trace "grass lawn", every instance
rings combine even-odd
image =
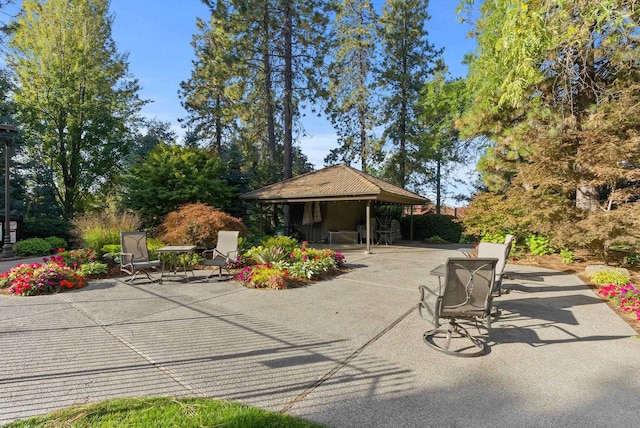
[[[5,425],[6,428],[25,427],[138,427],[239,427],[289,427],[293,428],[306,427],[322,428],[321,425],[283,414],[263,410],[233,402],[198,398],[185,398],[157,397],[155,398],[129,398],[108,400],[97,403],[71,407],[53,412],[49,414],[18,421]]]

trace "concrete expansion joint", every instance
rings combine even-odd
[[[159,363],[146,353],[138,348],[120,335],[110,330],[108,325],[97,320],[91,314],[63,296],[59,295],[60,298],[83,315],[106,333],[131,350],[138,355],[163,374],[193,394],[203,398],[208,397],[205,393],[182,379],[176,374],[173,371]]]
[[[416,304],[389,325],[352,353],[339,363],[332,369],[283,406],[279,411],[281,413],[285,413],[292,409],[295,405],[303,400],[311,393],[325,382],[333,377],[338,372],[347,365],[367,348],[382,337],[415,311],[419,306]]]

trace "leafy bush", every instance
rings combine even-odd
[[[179,266],[180,270],[181,268],[191,269],[199,264],[203,261],[203,257],[196,253],[178,254],[168,253],[164,253],[159,256],[159,259],[167,266]]]
[[[24,239],[33,238],[44,238],[52,236],[60,236],[68,242],[71,240],[72,236],[71,231],[72,225],[68,220],[53,218],[39,218],[27,217],[23,220],[22,227],[22,231]]]
[[[103,263],[95,262],[90,262],[80,266],[78,270],[79,274],[85,277],[87,276],[94,275],[104,274],[108,272],[107,265]]]
[[[169,213],[164,219],[160,227],[160,239],[170,245],[198,245],[205,248],[213,248],[217,242],[217,235],[219,230],[239,231],[241,235],[248,235],[248,230],[242,221],[208,205],[201,203],[190,203],[182,206],[176,211]]]
[[[506,235],[509,233],[503,232],[497,232],[495,233],[485,232],[481,234],[481,241],[484,242],[501,243],[499,244],[505,243]]]
[[[61,248],[66,249],[67,247],[67,241],[65,241],[65,239],[55,236],[51,236],[44,238],[50,245],[51,248],[59,249]]]
[[[114,213],[90,214],[79,217],[73,221],[74,229],[73,233],[82,241],[82,247],[93,250],[101,257],[103,247],[108,244],[116,244],[120,242],[120,232],[128,232],[138,230],[140,223],[139,215],[129,213],[123,213],[119,214]]]
[[[605,270],[603,271],[597,272],[591,277],[591,281],[595,283],[601,285],[612,284],[621,286],[630,283],[631,277],[619,270]]]
[[[23,240],[16,242],[13,246],[13,250],[16,255],[21,256],[42,256],[50,254],[51,244],[44,239],[40,238],[31,238]]]
[[[450,215],[445,215],[428,214],[420,216],[413,216],[413,239],[420,241],[437,236],[446,242],[455,243],[460,241],[463,231],[463,226],[457,222],[455,217]],[[404,217],[400,220],[401,226],[401,230],[402,236],[410,237],[411,217]]]
[[[575,260],[575,254],[572,250],[568,249],[565,248],[560,251],[560,255],[562,263],[573,263]]]
[[[264,247],[277,247],[288,253],[293,251],[300,245],[296,239],[289,236],[270,236],[262,239],[261,244]]]
[[[526,243],[530,251],[534,255],[548,255],[553,253],[554,251],[550,244],[550,239],[546,237],[534,234],[531,234],[526,239]]]

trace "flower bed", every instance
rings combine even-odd
[[[620,285],[614,284],[609,284],[598,289],[597,293],[601,296],[606,298],[618,307],[622,311],[635,314],[637,320],[640,321],[640,288],[636,288],[633,284]]]
[[[43,259],[42,263],[21,264],[0,275],[0,289],[6,289],[9,294],[29,296],[54,293],[69,289],[81,288],[86,286],[86,275],[99,273],[106,270],[106,265],[95,262],[95,255],[92,251],[82,250],[66,251],[62,250],[56,255]]]
[[[248,263],[254,263],[244,267],[234,278],[245,286],[253,288],[263,288],[282,289],[302,284],[306,281],[313,280],[324,274],[336,271],[344,267],[345,261],[344,255],[329,249],[320,249],[308,248],[306,240],[301,246],[285,237],[280,239],[281,243],[272,239],[259,246],[253,247],[247,251],[245,259]]]

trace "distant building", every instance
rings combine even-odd
[[[457,218],[464,218],[466,210],[466,207],[454,207],[442,206],[440,211],[442,215],[449,215],[453,216]],[[419,215],[434,214],[436,213],[436,209],[435,205],[431,204],[424,205],[413,205],[413,215]],[[408,215],[411,213],[408,206],[404,212]]]

